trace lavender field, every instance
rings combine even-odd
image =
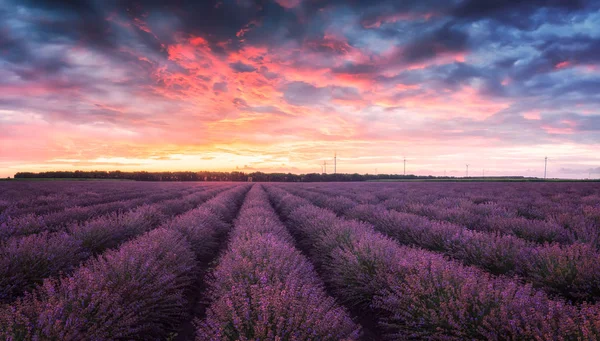
[[[63,181],[57,182],[0,182],[0,340],[492,340],[600,340],[600,183],[444,183],[424,182],[354,183],[288,183],[178,182]]]

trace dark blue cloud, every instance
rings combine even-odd
[[[335,73],[355,75],[368,74],[373,74],[379,70],[378,66],[373,64],[355,63],[346,63],[342,66],[332,68],[332,72]]]
[[[400,58],[407,62],[417,62],[435,57],[440,54],[456,52],[466,52],[468,49],[468,35],[459,28],[451,24],[447,24],[431,32],[420,35],[408,43],[401,46]]]
[[[490,19],[521,28],[526,29],[539,24],[543,21],[543,17],[537,17],[533,14],[543,11],[554,10],[564,14],[578,11],[586,9],[592,1],[580,0],[571,0],[567,1],[559,0],[527,0],[529,1],[515,0],[483,1],[476,0],[466,0],[461,2],[451,10],[450,14],[460,19],[475,20]]]
[[[237,62],[233,63],[230,63],[229,65],[234,72],[243,73],[256,71],[256,68],[251,65],[246,64],[242,62]]]

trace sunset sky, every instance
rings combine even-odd
[[[407,158],[407,173],[463,176],[467,163],[471,174],[543,176],[544,156],[548,156],[548,176],[570,178],[600,177],[600,1],[364,0],[298,0],[142,1],[114,0],[78,1],[0,0],[0,177],[12,176],[16,171],[77,170],[187,170],[319,172],[324,159],[330,164],[337,151],[339,173],[402,173],[403,156]]]

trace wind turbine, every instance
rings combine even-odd
[[[337,172],[337,152],[334,152],[334,174],[338,173]]]

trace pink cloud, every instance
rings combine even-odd
[[[303,0],[275,0],[279,5],[285,8],[290,9],[298,6],[302,1]]]

